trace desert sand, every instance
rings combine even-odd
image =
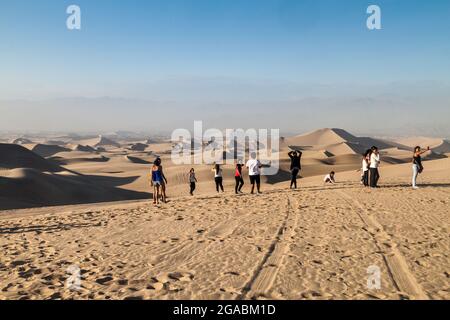
[[[242,195],[233,195],[233,166],[224,167],[226,193],[216,195],[210,166],[195,166],[199,182],[196,197],[188,196],[187,176],[188,166],[175,166],[170,163],[170,143],[163,141],[119,141],[103,137],[67,141],[57,148],[35,138],[20,145],[0,144],[0,247],[0,299],[450,299],[450,257],[449,219],[450,207],[450,159],[444,141],[433,141],[440,150],[426,154],[425,171],[419,178],[420,190],[411,189],[411,146],[420,143],[359,138],[339,129],[324,129],[304,135],[282,139],[280,175],[263,179],[263,195],[250,195],[248,178]],[[380,190],[367,190],[359,184],[360,151],[373,144],[380,146],[382,155]],[[157,206],[151,203],[148,182],[149,165],[156,155],[162,156],[168,181],[169,203]],[[298,190],[288,190],[289,164],[286,154],[290,147],[304,150],[302,178]],[[380,269],[381,289],[367,288],[370,266]],[[74,268],[81,272],[81,289],[66,288]],[[323,175],[332,170],[337,171],[337,184],[323,186]],[[90,146],[82,151],[78,146]]]

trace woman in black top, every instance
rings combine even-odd
[[[292,151],[288,154],[291,160],[291,168],[290,166],[291,174],[291,181],[290,188],[292,189],[294,185],[295,190],[296,188],[297,190],[297,177],[301,169],[301,162],[302,152],[298,151]]]
[[[421,155],[430,150],[430,147],[427,148],[427,150],[422,151],[420,146],[418,146],[414,149],[413,160],[413,170],[412,185],[413,189],[418,189],[418,188],[416,183],[418,175],[423,172],[423,167],[422,162]]]

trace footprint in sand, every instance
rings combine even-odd
[[[95,280],[98,284],[105,285],[112,281],[113,280],[112,276],[108,275],[101,278]]]

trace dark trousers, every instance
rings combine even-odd
[[[236,193],[240,192],[243,186],[244,186],[244,182],[243,178],[239,176],[240,177],[235,177],[236,182],[235,189],[235,193]]]
[[[362,178],[364,186],[367,186],[365,187],[369,186],[369,170],[365,171],[363,173],[363,180]]]
[[[370,168],[370,187],[374,188],[377,187],[379,178],[380,177],[379,174],[378,168]]]
[[[215,180],[216,188],[217,192],[219,192],[219,188],[222,192],[224,191],[223,182],[223,178],[221,177],[216,177]]]
[[[190,185],[190,194],[194,194],[192,193],[194,192],[196,188],[196,184],[195,182],[191,182]]]
[[[290,187],[295,186],[293,187],[297,188],[297,177],[299,173],[300,170],[298,169],[292,169],[291,174],[292,174],[291,179],[291,183]]]

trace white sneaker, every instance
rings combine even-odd
[[[413,186],[414,191],[415,190],[420,189],[418,186]]]

